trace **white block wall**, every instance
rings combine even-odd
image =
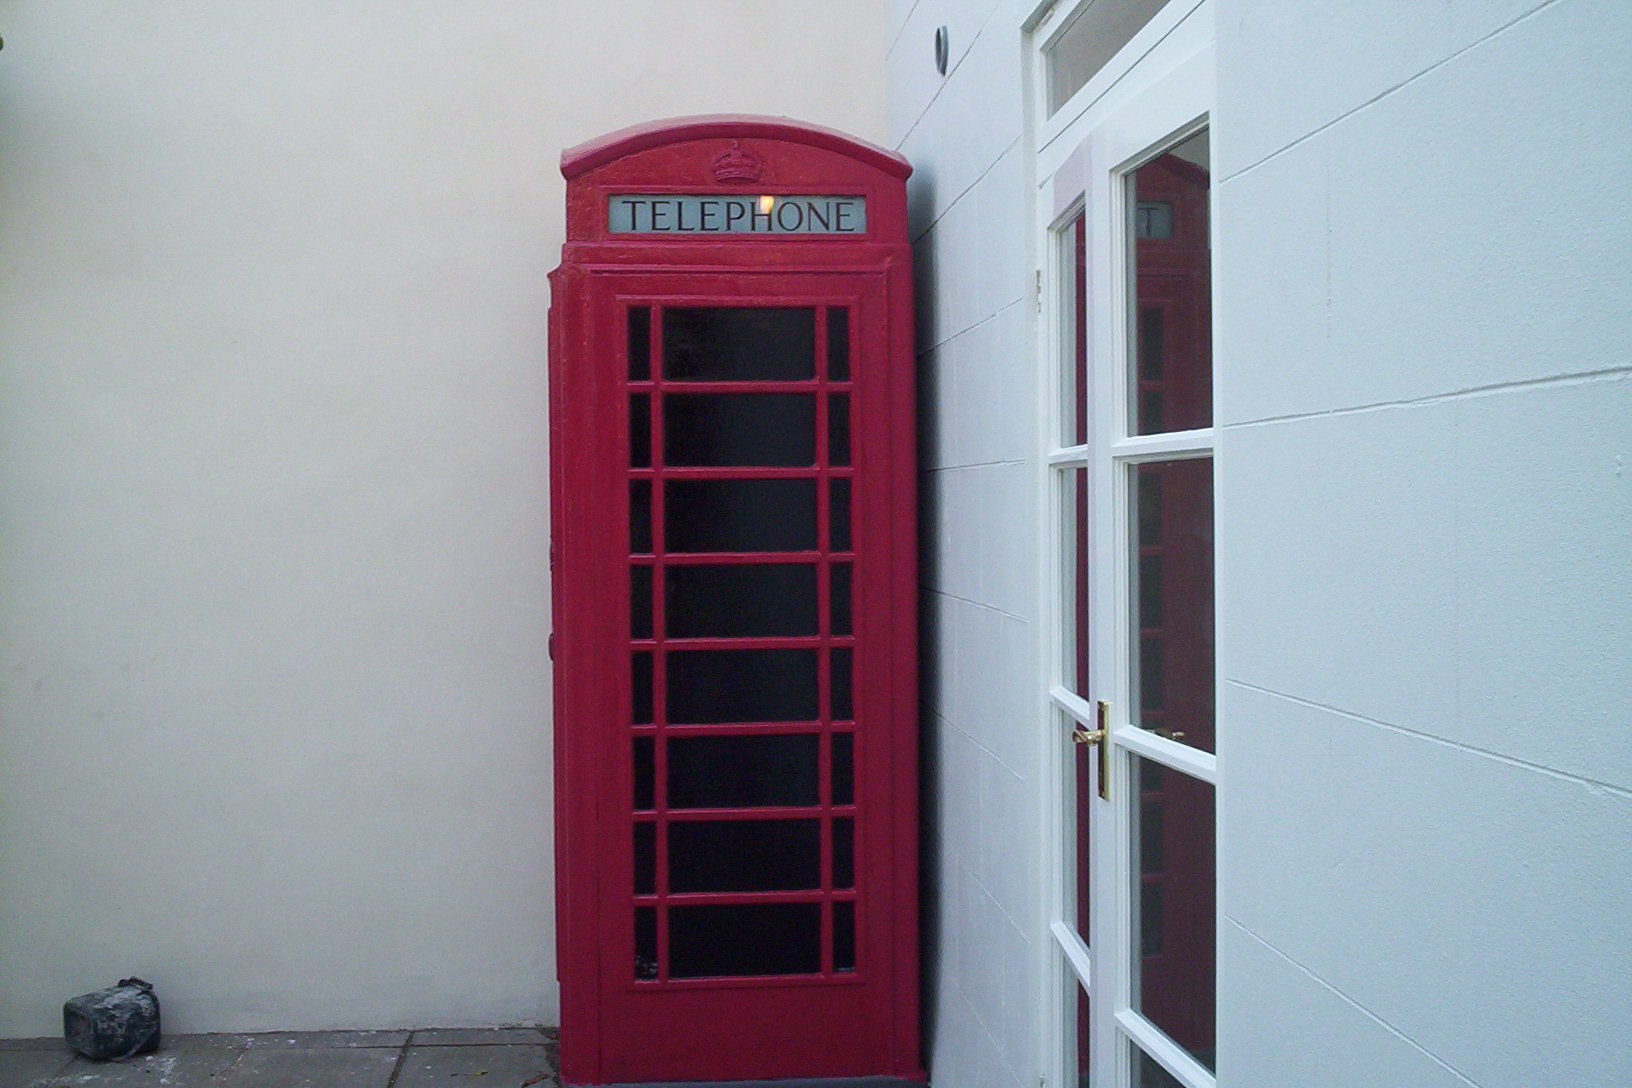
[[[407,1027],[555,1021],[547,579],[545,278],[562,241],[560,148],[655,116],[724,111],[790,115],[883,138],[883,14],[867,0],[558,3],[553,0],[12,0],[0,6],[0,658],[0,1037],[58,1033],[63,999],[136,973],[158,985],[169,1031]]]
[[[1620,104],[1632,99],[1632,9],[1614,0],[1289,5],[1271,0],[1220,0],[1215,163],[1217,406],[1223,429],[1218,478],[1221,824],[1220,1084],[1261,1088],[1420,1086],[1622,1088],[1632,1080],[1632,713],[1632,209],[1623,197],[1632,162],[1632,129]]]
[[[922,451],[926,867],[926,1059],[936,1088],[1034,1088],[1040,1053],[1039,779],[1037,572],[1037,438],[1027,172],[1022,133],[1021,38],[1010,3],[991,0],[898,0],[889,7],[888,126],[891,142],[915,164],[909,187],[918,284]],[[947,25],[951,56],[945,78],[934,67],[934,32]]]

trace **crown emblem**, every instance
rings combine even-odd
[[[763,172],[763,164],[761,160],[742,149],[738,141],[733,140],[729,148],[713,159],[711,164],[715,178],[721,182],[753,182],[759,180]]]

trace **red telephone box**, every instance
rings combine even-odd
[[[563,1082],[570,1085],[791,1078],[921,1077],[918,1042],[914,424],[910,251],[905,234],[905,159],[837,132],[780,119],[716,115],[637,126],[566,151],[567,240],[552,279],[551,396],[557,872]]]

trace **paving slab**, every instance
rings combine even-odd
[[[384,1047],[359,1048],[325,1047],[283,1048],[275,1046],[258,1046],[235,1052],[239,1057],[228,1074],[213,1083],[217,1088],[387,1088],[399,1057],[399,1049]]]
[[[556,1084],[546,1048],[541,1044],[510,1044],[506,1045],[455,1045],[411,1046],[407,1052],[393,1088],[524,1088],[555,1088]]]
[[[57,1050],[31,1049],[7,1049],[0,1052],[0,1085],[4,1088],[32,1088],[50,1083],[51,1078],[69,1064],[74,1055],[63,1047],[61,1040],[54,1040]]]
[[[54,1077],[42,1082],[39,1088],[220,1088],[241,1052],[231,1049],[213,1049],[188,1052],[162,1050],[122,1061],[96,1062],[78,1056]]]
[[[511,1028],[438,1028],[420,1029],[413,1032],[412,1046],[428,1046],[509,1045],[513,1044],[534,1045],[546,1043],[548,1036],[538,1027],[515,1027]]]
[[[258,1033],[239,1036],[246,1048],[273,1047],[285,1049],[344,1049],[388,1047],[399,1048],[408,1042],[410,1031],[321,1031],[282,1033]]]
[[[27,1050],[58,1051],[68,1054],[72,1053],[67,1047],[61,1035],[45,1037],[0,1039],[0,1051]]]

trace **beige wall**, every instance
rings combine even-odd
[[[556,262],[561,233],[560,147],[641,119],[713,110],[792,114],[877,139],[883,134],[883,15],[867,0],[570,3],[539,0],[118,0],[0,1],[0,638],[0,1036],[56,1033],[64,998],[135,972],[158,984],[169,1031],[332,1028],[554,1021],[548,628],[544,273]]]

